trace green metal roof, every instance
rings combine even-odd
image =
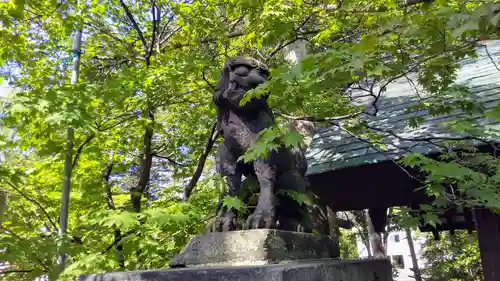
[[[386,152],[382,153],[367,143],[341,130],[335,126],[331,126],[319,130],[314,136],[310,147],[306,154],[308,165],[307,176],[345,168],[398,159],[411,152],[416,152],[427,154],[441,151],[440,147],[427,142],[403,141],[399,138],[386,134],[382,141],[388,145]],[[393,132],[401,137],[414,139],[431,136],[456,136],[444,128],[443,123],[465,115],[461,110],[445,116],[430,116],[426,110],[416,112],[404,113],[405,108],[420,101],[425,94],[417,84],[417,79],[412,79],[415,74],[394,81],[386,87],[387,91],[382,93],[377,103],[378,112],[376,117],[364,117],[370,126]],[[500,62],[500,41],[490,41],[486,43],[487,48],[478,47],[478,58],[468,58],[460,62],[456,84],[468,86],[471,92],[488,108],[494,107],[500,100],[500,70],[493,64]],[[372,98],[365,98],[366,94],[357,90],[350,93],[357,103],[369,105],[373,102]],[[500,121],[485,118],[477,114],[477,120],[479,124],[499,128]],[[408,121],[409,116],[422,116],[426,118],[418,128],[410,128]]]

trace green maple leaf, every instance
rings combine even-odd
[[[302,142],[303,138],[303,136],[297,132],[293,131],[288,131],[283,137],[283,142],[286,147],[296,147]]]
[[[472,30],[476,30],[479,29],[479,23],[478,21],[470,20],[467,23],[454,30],[452,34],[453,37],[456,38],[461,37],[464,32]]]
[[[243,201],[239,198],[238,197],[226,196],[223,200],[223,206],[227,207],[229,209],[233,209],[239,211],[245,210],[247,207]]]
[[[440,221],[438,217],[435,213],[429,212],[427,212],[423,214],[424,223],[428,224],[434,227],[436,227],[437,224],[441,222]]]
[[[124,229],[129,229],[135,226],[138,226],[139,224],[136,214],[127,212],[121,212],[123,213],[116,214],[112,214],[104,219],[103,221],[103,225],[110,227],[118,227]]]
[[[292,190],[287,189],[283,189],[278,191],[278,194],[281,194],[286,195],[290,197],[301,205],[305,204],[309,205],[313,205],[312,204],[311,198],[306,194],[301,192],[299,192]]]

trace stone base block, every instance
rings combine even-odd
[[[229,265],[254,265],[283,262],[284,261],[306,259],[311,260],[329,258],[338,258],[340,254],[337,244],[328,236],[321,236],[308,233],[304,233],[266,229],[258,229],[254,230],[247,230],[224,232],[202,234],[194,237],[186,246],[182,252],[174,257],[170,265],[172,267],[216,266]]]
[[[329,261],[303,262],[297,263],[292,262],[288,264],[271,264],[256,266],[209,267],[207,268],[190,268],[128,272],[122,272],[99,274],[80,276],[77,281],[393,281],[390,262],[387,260],[331,260]]]

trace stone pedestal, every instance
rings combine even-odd
[[[225,265],[255,265],[285,262],[293,260],[308,260],[330,258],[337,258],[341,255],[338,247],[329,236],[321,236],[308,233],[303,233],[266,229],[235,231],[221,233],[211,233],[199,235],[193,238],[187,245],[182,252],[174,257],[170,265],[172,267],[216,266]]]
[[[388,260],[332,260],[328,261],[320,261],[283,264],[272,264],[249,266],[231,266],[223,267],[191,268],[126,272],[120,272],[88,275],[79,277],[78,281],[392,281],[391,265]]]
[[[221,233],[213,233],[198,235],[191,240],[181,253],[173,258],[169,269],[84,275],[79,277],[77,281],[249,281],[392,281],[391,263],[387,260],[338,260],[339,254],[339,248],[330,237],[303,233],[265,229],[255,230],[236,231]]]

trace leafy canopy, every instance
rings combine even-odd
[[[1,131],[1,188],[10,194],[0,237],[0,261],[8,262],[8,268],[0,273],[5,280],[29,280],[44,275],[55,278],[55,256],[59,239],[66,239],[71,263],[59,278],[68,280],[81,273],[160,268],[196,233],[201,230],[213,211],[220,190],[219,181],[212,181],[212,150],[206,149],[215,113],[211,103],[211,93],[227,56],[250,55],[265,61],[271,68],[273,79],[248,94],[247,98],[271,91],[270,103],[280,119],[277,126],[263,132],[258,142],[242,160],[249,161],[264,155],[279,145],[296,146],[302,138],[295,132],[285,129],[284,123],[292,116],[340,127],[360,137],[369,137],[371,144],[383,147],[383,137],[366,129],[359,118],[363,109],[351,102],[345,89],[363,81],[388,83],[410,72],[418,72],[418,81],[431,97],[417,106],[436,115],[445,114],[455,108],[478,109],[477,101],[467,97],[468,90],[458,91],[453,82],[458,60],[474,53],[477,41],[498,38],[499,4],[488,1],[436,1],[404,5],[397,1],[304,1],[245,1],[223,0],[214,1],[118,0],[96,1],[8,0],[0,3],[0,62],[3,76],[16,87],[16,93],[2,98]],[[464,194],[463,203],[498,210],[498,159],[472,151],[472,144],[464,140],[457,142],[468,150],[460,155],[447,150],[447,158],[433,160],[413,153],[402,163],[425,170],[428,192],[447,204],[451,203],[444,185],[456,184]],[[76,129],[68,235],[57,236],[63,161],[66,150],[66,130],[69,125]],[[79,54],[72,52],[72,34],[76,28],[83,28],[80,83],[69,85],[70,58]],[[194,196],[187,202],[181,202],[180,194],[201,162],[208,158]],[[484,137],[489,133],[477,128],[470,119],[448,125],[452,130]],[[286,53],[299,42],[305,43],[308,53],[296,66],[286,61]],[[500,106],[480,113],[493,118],[500,116]],[[224,204],[239,208],[239,201],[226,199]],[[375,99],[384,92],[372,90],[366,93]],[[415,127],[421,120],[415,118],[408,121]]]

